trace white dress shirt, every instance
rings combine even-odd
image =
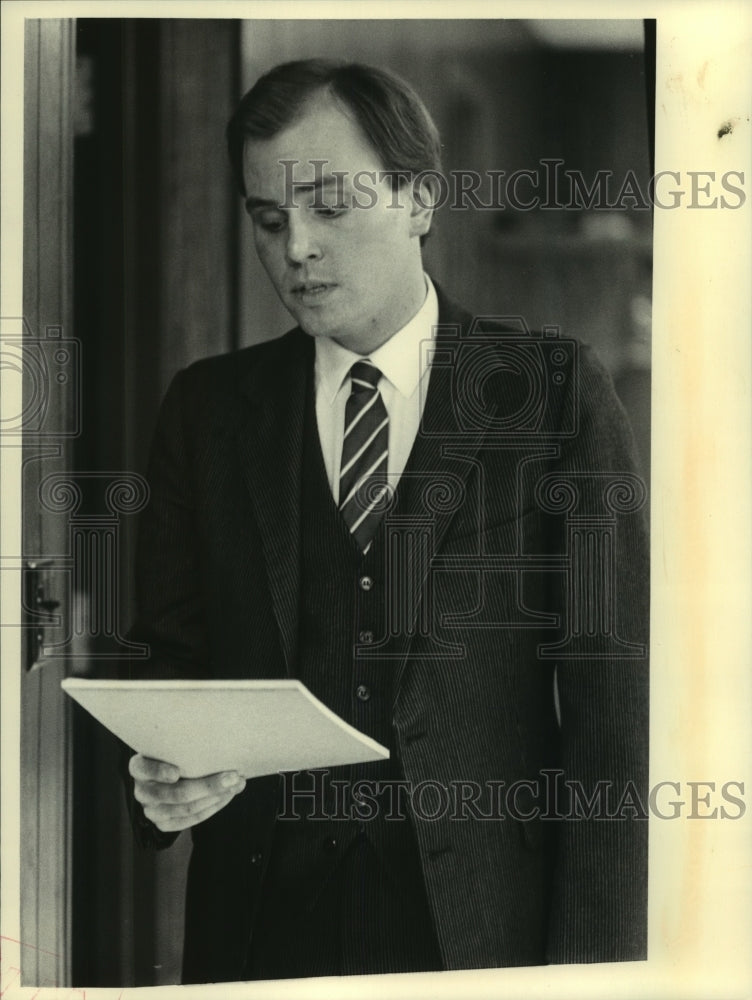
[[[438,317],[438,302],[434,286],[426,274],[427,294],[422,306],[412,319],[368,357],[382,373],[379,387],[389,419],[387,471],[389,484],[395,487],[404,469],[417,434],[425,401],[430,373],[429,354],[425,342],[434,338]],[[349,372],[353,364],[364,358],[328,338],[319,336],[315,341],[315,387],[317,424],[327,476],[335,503],[339,504],[339,476],[344,430],[346,403],[351,391]]]

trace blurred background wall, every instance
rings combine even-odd
[[[599,170],[613,171],[617,187],[631,170],[645,193],[650,172],[650,136],[642,22],[430,21],[306,21],[82,20],[76,22],[74,334],[82,343],[85,388],[83,433],[76,444],[76,468],[144,471],[149,440],[161,397],[175,371],[197,358],[278,336],[292,325],[255,261],[250,228],[226,163],[223,128],[237,100],[261,72],[286,59],[317,55],[343,56],[389,67],[409,80],[426,101],[443,135],[445,170],[539,170],[541,158],[557,158],[592,182]],[[426,253],[426,267],[454,298],[476,313],[523,316],[532,329],[547,324],[595,345],[614,377],[633,422],[647,478],[649,467],[649,416],[651,217],[648,209],[546,211],[453,211],[442,209]],[[146,985],[178,982],[182,939],[183,884],[189,839],[185,834],[171,850],[156,856],[133,849],[116,772],[114,748],[97,726],[76,712],[74,730],[73,970],[76,985]],[[121,600],[125,621],[132,608],[133,525],[124,521]]]

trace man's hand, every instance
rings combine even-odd
[[[163,832],[176,832],[193,826],[209,818],[229,803],[233,797],[245,788],[246,781],[235,772],[223,772],[196,779],[180,778],[178,769],[173,765],[136,754],[129,760],[129,772],[135,781],[134,796],[143,807],[145,816]]]

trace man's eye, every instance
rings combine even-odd
[[[278,232],[285,228],[285,221],[284,217],[277,214],[274,215],[261,213],[253,216],[253,222],[262,229],[267,232]]]

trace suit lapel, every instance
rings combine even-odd
[[[268,353],[240,383],[247,402],[244,426],[239,427],[238,446],[240,464],[253,502],[261,535],[272,601],[279,628],[288,675],[294,675],[297,656],[298,617],[300,578],[300,525],[303,431],[306,395],[313,357],[312,342],[299,330],[294,330],[270,346]]]
[[[431,557],[441,551],[442,543],[453,520],[465,503],[470,503],[466,489],[468,478],[477,467],[477,456],[493,423],[494,406],[484,412],[480,425],[472,429],[463,426],[462,408],[467,405],[468,385],[462,385],[458,367],[462,350],[473,353],[473,317],[447,299],[440,288],[436,286],[439,303],[439,325],[436,333],[429,387],[419,433],[398,490],[398,501],[394,513],[407,525],[428,519],[432,534],[428,558],[416,559],[420,573],[414,581],[413,598],[410,602],[410,618],[406,632],[394,648],[400,657],[395,674],[395,701],[398,696],[414,638],[418,633],[416,622],[420,607],[430,590]],[[477,486],[474,495],[480,506],[476,512],[479,536],[483,529],[483,499]],[[508,477],[514,483],[515,464],[510,454]],[[471,363],[468,369],[478,378],[484,373],[475,371]],[[491,345],[498,334],[486,334]]]
[[[398,697],[413,640],[418,631],[417,621],[426,593],[432,555],[439,551],[447,531],[462,502],[467,478],[473,468],[473,461],[483,440],[483,433],[463,434],[458,414],[454,373],[459,346],[472,322],[472,317],[451,303],[436,285],[439,304],[439,323],[432,348],[433,355],[428,391],[418,434],[397,491],[397,501],[388,528],[398,537],[403,533],[414,538],[396,547],[411,565],[394,569],[401,579],[393,581],[393,586],[406,589],[398,604],[407,610],[398,634],[394,636],[392,650],[399,657],[394,678],[394,698]],[[413,529],[422,523],[429,526],[430,540],[421,537],[422,531]]]
[[[433,357],[428,391],[418,434],[398,490],[395,514],[407,524],[412,519],[430,518],[432,529],[432,551],[439,551],[446,532],[462,505],[466,480],[474,467],[474,460],[485,438],[486,427],[470,430],[462,426],[456,368],[460,347],[472,325],[473,318],[446,299],[440,288],[436,286],[439,303],[439,323],[432,349]]]
[[[457,509],[448,496],[456,490],[462,490],[464,481],[472,467],[472,461],[483,439],[483,433],[463,433],[458,417],[454,368],[459,346],[473,318],[448,301],[436,286],[439,305],[439,322],[432,351],[433,356],[428,391],[419,430],[399,487],[397,513],[406,519],[430,516],[433,524],[433,548],[437,551]],[[446,461],[454,453],[461,457],[462,461]]]

